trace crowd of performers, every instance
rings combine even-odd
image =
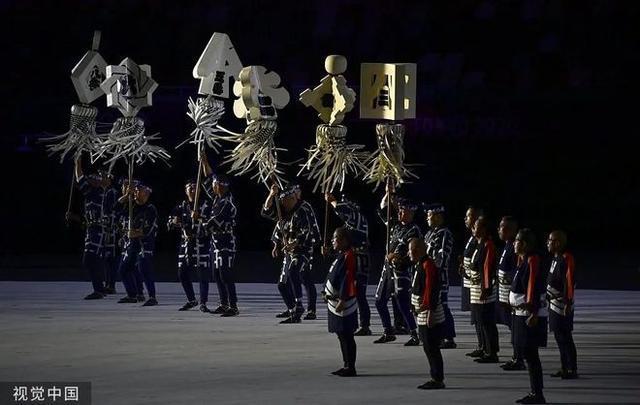
[[[552,377],[572,379],[577,377],[576,348],[572,337],[574,306],[574,259],[567,249],[567,235],[561,230],[550,232],[546,245],[551,257],[548,267],[538,253],[534,231],[520,228],[514,217],[501,217],[498,227],[501,251],[492,239],[492,225],[479,207],[469,207],[464,219],[469,235],[461,257],[453,258],[454,238],[445,221],[445,207],[441,204],[422,205],[397,196],[393,187],[389,185],[377,211],[382,222],[390,220],[387,253],[375,294],[375,303],[384,331],[373,343],[380,344],[396,341],[397,335],[410,335],[404,346],[423,346],[429,364],[431,379],[418,387],[425,390],[445,388],[442,349],[456,349],[454,320],[449,304],[449,273],[457,268],[463,279],[461,311],[470,311],[477,337],[477,348],[466,355],[481,363],[500,363],[497,324],[507,325],[511,329],[512,358],[500,366],[506,371],[528,369],[531,392],[517,403],[544,403],[542,369],[538,349],[547,345],[547,329],[553,332],[559,348],[562,367]],[[154,242],[159,226],[157,210],[150,201],[152,189],[141,181],[122,181],[120,193],[114,188],[110,176],[102,172],[85,175],[80,161],[76,161],[75,180],[84,197],[84,222],[86,226],[83,265],[91,276],[94,291],[84,299],[99,299],[115,292],[116,277],[120,276],[126,291],[119,303],[143,303],[144,307],[157,305],[153,268]],[[227,176],[213,174],[204,156],[204,197],[199,199],[196,181],[185,182],[185,198],[170,214],[167,228],[180,234],[177,269],[187,300],[180,311],[199,307],[200,311],[231,317],[239,314],[233,267],[236,253],[236,208]],[[356,202],[327,193],[324,198],[344,224],[333,233],[332,249],[335,256],[321,294],[328,307],[328,330],[338,336],[345,365],[332,373],[343,377],[356,376],[356,336],[369,336],[371,314],[366,295],[369,273],[369,223]],[[277,285],[286,309],[277,315],[285,325],[316,319],[317,292],[311,276],[314,250],[321,244],[321,237],[313,207],[303,199],[300,188],[294,184],[282,189],[273,185],[261,209],[261,215],[274,221],[272,257],[283,259]],[[215,309],[207,308],[210,278],[217,284],[220,302]],[[194,272],[200,287],[197,299],[193,286]],[[321,253],[329,255],[330,247],[325,244]],[[128,211],[130,197],[133,201],[131,216]],[[394,311],[390,313],[388,306],[390,300]],[[303,290],[306,294],[306,310],[303,299]]]

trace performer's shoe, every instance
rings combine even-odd
[[[220,305],[214,310],[210,312],[213,314],[220,314],[220,315],[225,313],[229,307],[225,305]]]
[[[154,306],[158,305],[158,302],[156,298],[155,297],[151,297],[142,305],[143,307]]]
[[[526,367],[523,361],[516,361],[512,359],[512,360],[509,361],[499,366],[504,370],[507,371],[517,371],[526,370]]]
[[[355,368],[343,368],[334,375],[336,375],[342,377],[353,377],[357,376],[357,372],[356,372]]]
[[[137,298],[133,297],[126,296],[117,301],[117,303],[136,303],[138,302]]]
[[[466,356],[474,358],[478,358],[484,356],[485,354],[485,352],[481,349],[476,349],[471,352],[465,354]]]
[[[388,334],[384,333],[382,336],[373,342],[375,344],[392,342],[396,340],[396,336],[392,334]]]
[[[474,361],[478,363],[488,364],[491,363],[499,363],[499,359],[497,355],[485,355],[485,356],[478,358],[477,357]]]
[[[292,313],[290,310],[286,310],[276,315],[276,318],[287,318],[291,317]]]
[[[395,335],[409,335],[409,330],[403,326],[398,326],[400,327],[395,327]]]
[[[410,340],[405,343],[404,346],[420,346],[420,340],[416,332],[414,330],[412,333],[411,331],[411,336]]]
[[[103,290],[105,294],[110,295],[116,294],[116,290],[115,287],[109,286],[105,286]]]
[[[577,379],[578,377],[578,375],[576,371],[571,370],[567,370],[561,377],[561,379]]]
[[[446,339],[441,342],[440,347],[442,349],[453,349],[457,348],[457,345],[453,339]]]
[[[566,372],[566,371],[561,369],[549,375],[552,377],[559,378],[561,378]]]
[[[546,404],[546,400],[542,394],[535,394],[531,393],[526,396],[518,400],[516,400],[516,403],[525,404]]]
[[[307,312],[303,319],[306,320],[316,320],[317,318],[315,311],[307,311]]]
[[[445,384],[441,381],[430,380],[425,383],[418,386],[417,388],[420,389],[430,390],[437,389],[443,389],[445,388]]]
[[[92,300],[101,299],[105,297],[105,294],[104,294],[100,292],[94,292],[84,297],[84,300]]]
[[[198,301],[194,300],[195,301],[189,301],[184,304],[180,309],[179,307],[179,311],[186,311],[191,309],[197,306],[198,305]]]
[[[335,371],[331,372],[332,375],[338,375],[346,368],[341,368]]]
[[[360,327],[354,334],[354,336],[371,336],[372,334],[372,332],[369,327],[363,326],[364,327]]]
[[[230,307],[220,316],[223,317],[231,317],[239,315],[239,311],[237,307]]]
[[[281,324],[288,324],[301,323],[301,319],[299,315],[295,314],[293,314],[293,315],[279,322]]]
[[[137,302],[145,302],[146,298],[145,297],[143,294],[139,294],[138,296],[137,294],[136,300],[137,298]]]
[[[304,315],[305,310],[303,306],[301,305],[297,305],[295,308],[295,313],[299,315],[300,317],[303,313]]]

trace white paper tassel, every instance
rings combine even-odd
[[[403,143],[405,128],[403,124],[388,124],[384,123],[376,125],[376,131],[378,144],[378,148],[371,156],[366,166],[371,166],[365,178],[369,183],[375,183],[376,188],[382,183],[386,182],[387,178],[391,178],[396,184],[401,184],[405,182],[408,177],[419,178],[414,173],[409,170],[409,165],[404,163],[405,155]]]
[[[199,97],[194,101],[191,97],[188,102],[188,111],[187,115],[194,121],[196,128],[191,132],[190,137],[177,146],[178,148],[188,143],[194,144],[199,151],[204,142],[218,154],[221,147],[220,141],[228,139],[225,135],[221,135],[225,132],[218,127],[218,122],[226,110],[222,101],[209,96],[207,97]]]
[[[282,178],[283,172],[278,168],[279,164],[277,155],[278,151],[284,151],[284,149],[276,148],[274,138],[277,131],[277,122],[274,120],[258,120],[250,123],[246,128],[243,134],[232,135],[227,139],[238,144],[230,153],[223,163],[230,163],[231,165],[229,172],[237,176],[247,174],[253,172],[251,178],[263,183],[266,185],[275,182],[281,187],[284,182]]]
[[[60,162],[61,164],[67,155],[72,155],[74,160],[78,159],[83,153],[93,154],[97,151],[100,144],[100,140],[96,133],[96,119],[98,111],[96,107],[85,104],[76,104],[71,107],[70,126],[70,130],[61,135],[42,139],[39,141],[50,144],[46,146],[49,156],[60,153]]]
[[[341,125],[335,126],[323,124],[316,128],[316,144],[308,150],[309,156],[307,162],[302,167],[298,174],[299,176],[307,171],[306,177],[310,180],[316,180],[314,186],[313,193],[320,189],[322,193],[332,192],[337,186],[342,192],[347,174],[356,177],[367,172],[367,167],[365,163],[369,156],[367,152],[361,150],[365,147],[361,145],[346,145],[347,128]]]

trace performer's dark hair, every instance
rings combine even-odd
[[[336,228],[335,233],[340,236],[344,238],[347,243],[349,247],[352,246],[352,237],[351,233],[347,227],[341,226],[343,227],[340,227]]]
[[[520,239],[521,240],[526,244],[527,248],[527,249],[530,253],[536,249],[536,238],[534,233],[531,229],[527,228],[524,228],[519,231],[516,237],[516,239]]]
[[[518,223],[516,218],[512,216],[504,216],[500,219],[503,221],[512,226],[513,226],[514,230],[517,230],[518,228]]]
[[[559,241],[562,249],[566,249],[567,243],[567,233],[561,230],[554,230],[549,234],[555,234]]]
[[[477,206],[473,205],[469,205],[467,208],[467,210],[471,210],[479,217],[484,215],[484,213],[483,209]]]

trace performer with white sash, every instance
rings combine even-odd
[[[578,377],[577,370],[577,353],[572,334],[573,328],[575,280],[575,265],[573,255],[566,250],[567,240],[566,233],[558,230],[550,233],[547,243],[548,250],[553,256],[547,280],[547,295],[550,304],[549,321],[549,328],[554,334],[561,355],[561,369],[550,376],[559,377],[563,379],[574,379]]]
[[[479,363],[498,363],[499,342],[495,314],[495,304],[497,297],[496,272],[496,249],[490,235],[488,221],[485,217],[481,216],[476,221],[473,228],[473,234],[477,241],[476,250],[474,254],[470,274],[471,285],[470,290],[470,301],[476,324],[480,327],[484,350],[484,355],[474,360]]]
[[[434,261],[427,253],[427,246],[421,238],[413,238],[409,244],[409,256],[414,266],[414,276],[412,284],[412,296],[411,300],[414,311],[417,315],[417,321],[420,338],[430,366],[430,372],[431,380],[417,387],[421,389],[440,389],[445,388],[444,382],[443,360],[440,348],[445,322],[445,313],[441,298],[440,290],[442,286],[440,272]]]
[[[328,305],[328,332],[337,334],[339,340],[344,363],[344,367],[331,373],[343,377],[357,376],[355,365],[356,359],[356,345],[354,334],[358,326],[356,287],[356,274],[357,270],[356,255],[352,246],[351,235],[345,227],[335,229],[332,241],[333,248],[338,254],[329,271],[322,296]]]
[[[470,301],[470,289],[471,283],[470,276],[472,263],[474,258],[473,256],[476,251],[477,240],[472,234],[472,229],[475,222],[479,216],[483,215],[482,209],[473,206],[469,206],[465,214],[464,223],[466,228],[470,235],[464,247],[463,254],[460,262],[459,273],[462,279],[461,298],[461,311],[471,311]],[[466,356],[473,357],[482,357],[484,354],[484,341],[481,329],[479,325],[475,320],[475,314],[471,312],[471,324],[475,325],[476,334],[478,345],[476,349],[466,354]]]
[[[518,266],[512,282],[509,300],[513,310],[512,329],[514,343],[523,354],[527,364],[531,388],[531,393],[515,402],[526,404],[542,404],[546,403],[543,393],[543,379],[542,368],[538,351],[540,347],[546,347],[547,341],[547,324],[548,310],[545,292],[545,281],[542,276],[539,256],[535,253],[535,237],[531,229],[521,229],[515,239],[515,251],[518,256]]]
[[[449,271],[454,241],[453,234],[445,224],[445,206],[439,203],[435,203],[426,206],[425,209],[426,218],[429,229],[424,238],[427,248],[427,253],[434,261],[440,272],[441,286],[440,290],[441,300],[445,315],[445,324],[443,328],[443,335],[441,344],[441,348],[446,349],[452,349],[458,347],[454,340],[456,335],[454,318],[448,304],[449,282]]]
[[[498,235],[504,246],[498,261],[498,304],[496,307],[496,320],[498,324],[502,324],[508,326],[511,330],[512,320],[511,308],[509,304],[509,294],[511,289],[511,285],[517,264],[517,256],[514,249],[514,240],[518,230],[518,224],[515,218],[511,216],[504,216],[501,220],[498,229]],[[512,371],[525,370],[524,360],[521,353],[516,350],[517,346],[513,345],[513,334],[511,334],[511,343],[513,347],[513,356],[510,360],[499,366],[506,371]]]

